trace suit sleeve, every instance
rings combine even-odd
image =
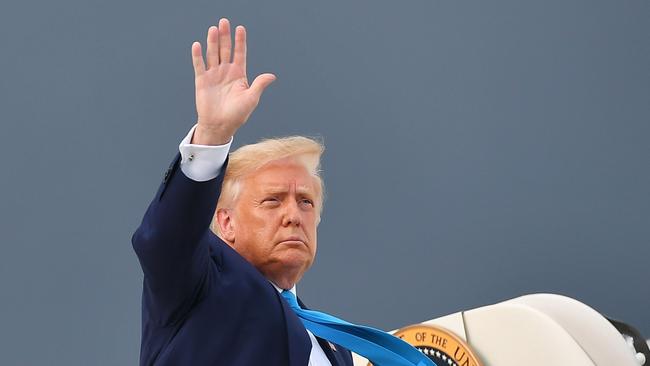
[[[181,156],[178,154],[165,175],[165,178],[148,208],[140,225],[133,234],[132,243],[144,273],[143,304],[147,309],[152,320],[164,324],[172,323],[182,317],[199,295],[208,275],[210,256],[207,237],[213,235],[209,228],[216,206],[228,160],[225,161],[217,177],[201,182],[190,179],[179,168]]]

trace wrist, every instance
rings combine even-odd
[[[221,128],[210,127],[206,127],[199,123],[198,123],[191,140],[191,144],[212,146],[219,145],[223,145],[227,144],[232,139],[233,133],[227,131]]]

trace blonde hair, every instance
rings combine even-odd
[[[316,139],[302,136],[287,136],[287,137],[263,139],[256,143],[242,146],[230,154],[222,186],[220,197],[217,204],[217,211],[222,208],[231,208],[240,193],[242,179],[247,175],[259,169],[268,163],[287,158],[295,158],[297,162],[305,167],[316,179],[320,187],[318,199],[319,219],[324,199],[324,185],[320,173],[320,158],[324,150],[324,146],[322,142]],[[218,234],[218,225],[213,222],[212,226],[214,231]]]

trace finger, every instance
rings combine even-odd
[[[194,69],[195,77],[200,76],[205,70],[205,66],[202,55],[202,48],[200,42],[194,42],[191,47],[191,51],[193,67]]]
[[[206,57],[207,67],[208,69],[219,64],[219,41],[218,34],[219,32],[217,26],[211,26],[208,30],[207,38]]]
[[[246,72],[246,46],[247,48],[246,41],[246,29],[241,24],[235,28],[235,46],[233,59],[233,63],[239,65],[243,68],[245,74]]]
[[[230,63],[231,59],[231,41],[230,26],[229,22],[227,18],[222,18],[219,22],[219,57],[221,63]]]
[[[275,81],[276,77],[274,74],[266,73],[257,76],[251,85],[249,90],[252,92],[255,97],[259,99],[264,90],[274,81]]]

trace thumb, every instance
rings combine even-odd
[[[259,99],[262,93],[272,82],[276,80],[276,76],[270,73],[266,73],[260,75],[256,77],[250,87],[251,92]]]

